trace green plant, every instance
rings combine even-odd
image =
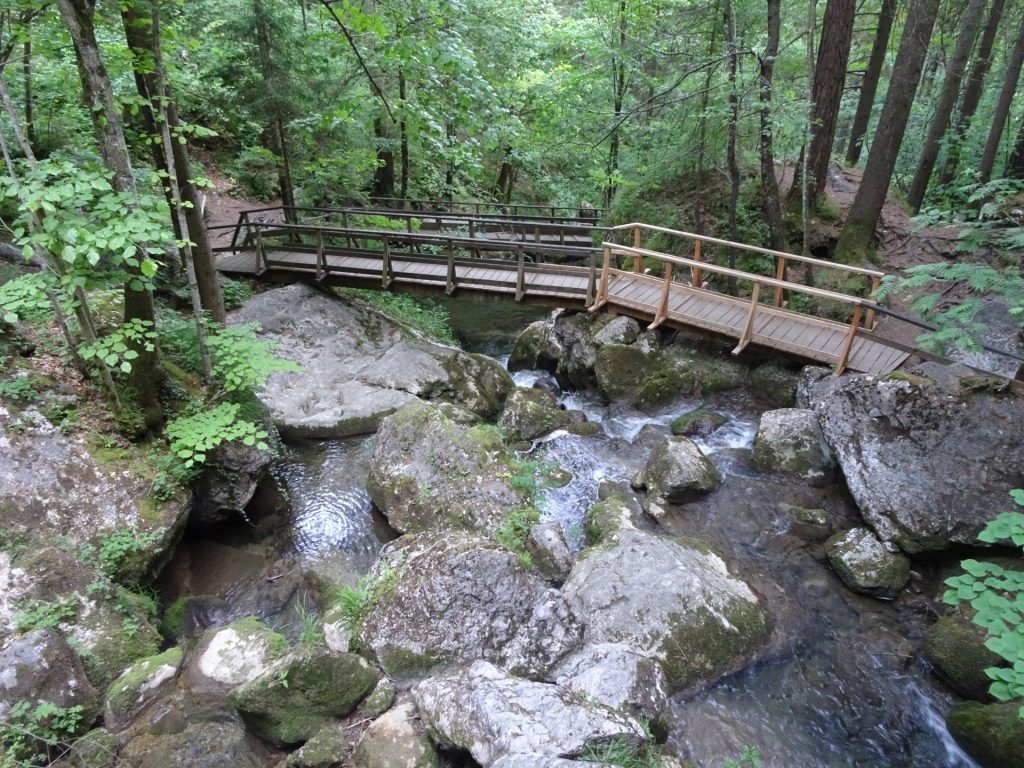
[[[256,326],[251,324],[218,328],[206,337],[212,363],[212,372],[226,392],[233,393],[249,390],[262,384],[271,373],[277,371],[300,371],[300,367],[294,362],[274,355],[274,351],[279,345],[256,336]]]
[[[13,705],[8,712],[7,721],[0,724],[0,768],[23,768],[36,765],[52,765],[67,749],[67,744],[80,728],[84,715],[84,709],[81,705],[63,708],[49,702],[36,703],[22,701]]]
[[[301,624],[300,634],[298,640],[299,644],[308,645],[313,645],[323,641],[323,635],[321,627],[321,616],[303,600],[296,604],[296,611]]]
[[[265,442],[268,433],[255,424],[238,418],[239,404],[231,402],[223,402],[193,415],[175,418],[167,423],[165,433],[173,454],[181,460],[186,470],[205,462],[210,451],[224,443],[238,440],[248,446],[254,446],[261,450],[267,450],[270,446]]]
[[[454,346],[459,346],[451,328],[449,314],[444,307],[430,299],[363,289],[346,289],[338,291],[341,295],[357,299],[372,305],[397,321],[406,324],[430,338]]]
[[[346,585],[339,588],[334,595],[334,604],[340,611],[342,625],[351,636],[356,634],[363,620],[372,607],[392,594],[404,569],[404,557],[398,557],[379,561],[372,572],[362,577],[355,587]]]
[[[31,403],[38,397],[38,393],[31,378],[26,376],[18,378],[0,381],[0,398],[26,403]]]
[[[623,736],[619,736],[601,744],[588,746],[582,755],[583,759],[594,762],[626,768],[663,768],[664,763],[656,747],[649,743],[644,743],[637,747],[632,739]]]
[[[130,346],[136,346],[152,352],[155,348],[154,342],[157,336],[152,322],[138,319],[134,319],[124,323],[111,331],[104,337],[79,348],[79,354],[85,360],[99,359],[109,367],[116,368],[125,373],[130,373],[133,360],[139,357],[139,353]]]
[[[222,278],[221,288],[224,305],[226,309],[235,309],[241,306],[246,301],[253,296],[254,292],[250,284],[245,282],[228,278]]]
[[[26,632],[41,628],[56,627],[62,623],[72,619],[76,616],[77,608],[77,601],[70,597],[59,601],[51,602],[37,600],[29,602],[18,615],[15,619],[14,627],[17,632]]]
[[[954,606],[967,602],[975,612],[971,620],[988,631],[985,646],[1006,661],[1007,666],[986,668],[986,674],[993,681],[988,691],[998,700],[1005,702],[1024,698],[1024,571],[1008,569],[999,564],[968,559],[961,562],[964,573],[945,580],[950,589],[943,594],[943,603]],[[988,543],[1007,541],[1024,550],[1024,512],[1004,512],[987,525],[979,535],[979,540]],[[1024,490],[1016,489],[1010,493],[1017,506],[1024,507]],[[1024,720],[1024,704],[1017,712]]]
[[[151,531],[143,532],[133,528],[121,527],[101,537],[96,552],[96,556],[101,569],[111,580],[116,581],[124,577],[131,558],[151,547],[161,539],[165,532],[162,527]]]
[[[526,544],[531,527],[539,521],[539,512],[531,507],[515,510],[510,512],[505,522],[494,534],[494,539],[500,544],[515,554],[524,567],[529,568],[533,566],[532,556],[527,550]]]
[[[758,749],[752,746],[744,745],[741,749],[741,756],[736,760],[726,760],[723,764],[723,768],[741,768],[748,765],[752,768],[758,768],[762,764]]]

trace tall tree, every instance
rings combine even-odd
[[[775,170],[773,129],[772,122],[773,81],[775,62],[778,53],[780,33],[780,10],[781,0],[767,0],[767,40],[764,52],[759,59],[760,91],[760,137],[759,141],[761,174],[765,214],[769,228],[771,247],[777,250],[785,250],[787,246],[781,213],[779,186]]]
[[[616,190],[620,150],[622,117],[626,87],[626,50],[628,25],[626,0],[619,0],[617,18],[617,46],[612,61],[613,101],[613,128],[611,132],[607,168],[607,185],[605,193],[605,205],[610,207]]]
[[[960,20],[960,30],[956,40],[953,54],[947,65],[941,89],[912,181],[907,196],[908,203],[914,214],[918,212],[924,199],[940,150],[942,140],[947,131],[981,22],[986,0],[969,0]]]
[[[939,0],[913,0],[904,29],[877,130],[872,143],[860,186],[848,214],[836,248],[836,259],[845,263],[861,262],[867,257],[886,196],[903,139],[938,11]]]
[[[1022,67],[1024,63],[1024,16],[1021,23],[1012,52],[1009,58],[1000,93],[993,117],[991,126],[979,166],[979,178],[982,183],[987,182],[991,177],[1003,132],[1016,91]]]
[[[137,199],[138,191],[135,184],[130,157],[124,135],[119,111],[115,108],[111,83],[97,44],[94,24],[95,0],[57,0],[57,6],[72,39],[82,88],[91,116],[96,141],[105,166],[112,175],[112,187]],[[129,382],[148,428],[158,427],[164,420],[157,387],[164,376],[156,348],[139,342],[135,347],[136,357],[131,366]],[[124,287],[124,318],[126,323],[138,321],[150,329],[155,325],[155,312],[152,291],[146,286],[139,266],[128,265],[129,275],[134,274],[138,277],[126,281]]]
[[[1023,120],[1017,134],[1015,145],[1007,164],[1005,175],[1009,178],[1024,179],[1024,122]]]
[[[939,178],[939,186],[948,186],[955,177],[960,157],[960,151],[964,138],[982,98],[984,82],[992,63],[994,45],[1006,0],[993,0],[980,42],[969,73],[958,110],[958,116]]]
[[[737,211],[740,186],[739,166],[737,149],[739,125],[739,96],[737,80],[738,54],[736,36],[736,23],[732,0],[723,0],[724,40],[728,56],[729,110],[727,149],[727,163],[730,188],[728,211],[728,222],[729,238],[734,241],[738,238],[737,225]],[[729,266],[734,267],[735,255],[730,249],[729,258]]]
[[[862,78],[858,100],[858,104],[850,134],[849,146],[846,155],[846,162],[854,166],[860,159],[864,136],[867,131],[874,105],[875,98],[886,56],[896,8],[896,0],[882,0],[873,44],[866,69]]]

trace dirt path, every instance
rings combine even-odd
[[[202,164],[206,177],[214,186],[205,190],[207,196],[204,217],[208,227],[233,226],[238,222],[239,214],[245,210],[281,206],[280,200],[260,201],[248,199],[237,194],[234,182],[219,170],[213,158],[207,153],[198,149],[191,149],[195,159]],[[233,229],[214,229],[209,234],[210,243],[214,247],[226,246],[230,244],[233,234]],[[280,212],[269,211],[258,216],[260,221],[282,221]]]

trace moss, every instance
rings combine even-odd
[[[728,419],[722,414],[703,408],[699,408],[677,418],[671,422],[670,428],[673,435],[689,436],[694,434],[709,433],[726,423]]]
[[[185,637],[187,633],[188,615],[188,604],[192,597],[180,597],[166,608],[160,623],[160,634],[170,640],[179,639]]]
[[[610,344],[599,348],[595,360],[595,372],[600,392],[608,399],[620,399],[632,396],[661,363],[656,356],[632,346]]]
[[[265,640],[269,658],[275,658],[283,655],[289,650],[289,643],[285,636],[271,630],[258,618],[254,616],[248,616],[233,622],[229,627],[242,636],[257,635]]]
[[[1017,716],[1021,705],[1019,701],[1003,704],[981,704],[974,702],[961,703],[954,706],[947,717],[947,725],[952,735],[968,754],[986,768],[1024,768],[1024,718]]]
[[[402,679],[420,677],[426,671],[445,661],[436,653],[431,651],[421,654],[416,653],[405,648],[389,647],[379,654],[379,664],[391,678]]]
[[[935,384],[934,380],[928,377],[915,375],[905,371],[895,371],[886,375],[884,378],[891,381],[900,381],[908,383],[919,388],[925,388]]]
[[[981,701],[991,701],[988,691],[991,681],[985,673],[985,669],[1002,665],[1002,658],[984,646],[987,635],[984,629],[973,624],[964,615],[954,614],[943,617],[928,630],[923,647],[925,656],[947,682],[962,695]]]
[[[603,433],[603,428],[599,422],[578,422],[569,425],[567,429],[571,434],[583,437],[591,437],[599,435]]]
[[[587,545],[594,545],[602,542],[617,531],[621,530],[630,519],[631,513],[627,500],[620,496],[613,496],[593,506],[585,515],[584,528]]]
[[[141,689],[160,667],[167,666],[177,669],[182,661],[183,655],[181,647],[173,647],[159,654],[138,661],[113,681],[107,690],[106,698],[107,706],[119,716],[125,716],[136,702]]]

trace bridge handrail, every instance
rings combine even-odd
[[[584,210],[580,207],[516,203],[495,203],[484,201],[464,201],[415,198],[379,197],[369,197],[370,201],[392,202],[404,204],[424,204],[448,207],[444,209],[438,207],[437,210],[452,210],[456,206],[472,207],[476,212],[483,208],[550,210],[554,216],[555,210],[575,211]],[[593,211],[595,219],[608,210],[603,208],[589,208],[588,211]],[[577,218],[586,218],[581,216]]]

